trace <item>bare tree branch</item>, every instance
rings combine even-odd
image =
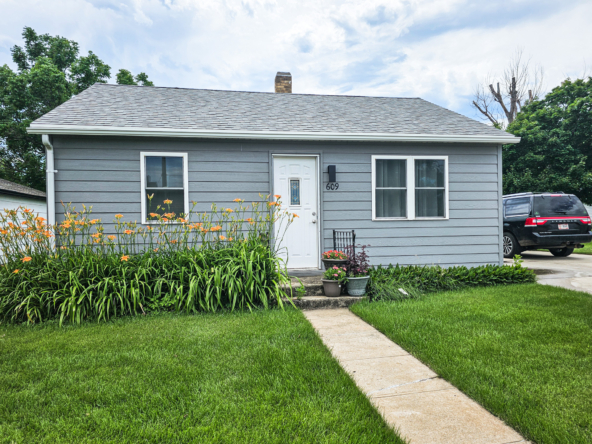
[[[502,127],[512,123],[523,106],[539,98],[543,92],[544,70],[539,66],[530,67],[530,60],[524,60],[522,49],[517,49],[510,61],[498,82],[487,81],[488,89],[478,86],[474,95],[473,106],[495,126]]]

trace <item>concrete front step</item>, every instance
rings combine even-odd
[[[346,308],[362,298],[345,295],[338,297],[328,297],[324,295],[321,275],[311,276],[291,277],[292,300],[295,306],[301,309],[311,310],[316,309],[341,308]],[[290,294],[290,290],[286,288],[286,294]],[[288,299],[284,299],[285,302],[289,303]],[[303,288],[303,290],[298,291],[299,288]]]
[[[297,308],[304,310],[326,309],[337,308],[346,308],[356,302],[360,301],[363,297],[342,296],[338,297],[316,296],[305,296],[299,299],[295,298],[292,301]],[[284,303],[289,304],[289,300],[284,298]]]

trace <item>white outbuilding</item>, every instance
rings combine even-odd
[[[20,207],[32,209],[34,213],[43,218],[47,218],[46,194],[41,191],[2,179],[0,179],[0,210],[11,209],[17,209],[20,205]]]

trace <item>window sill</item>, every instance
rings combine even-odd
[[[376,222],[385,221],[404,221],[425,220],[449,220],[449,217],[417,217],[412,219],[410,218],[372,218],[372,221],[378,221]]]

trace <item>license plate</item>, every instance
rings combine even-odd
[[[569,224],[559,224],[558,227],[560,230],[564,230],[569,229]]]

